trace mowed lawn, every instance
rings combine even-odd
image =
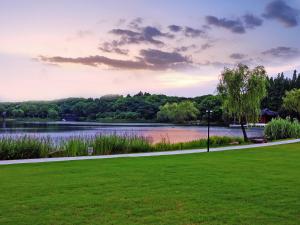
[[[244,150],[185,155],[137,158],[128,158],[33,164],[0,166],[0,224],[24,225],[101,224],[165,224],[175,225],[180,224],[190,225],[198,224],[300,224],[300,143],[280,146]]]

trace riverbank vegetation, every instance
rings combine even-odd
[[[136,225],[145,224],[149,225],[166,224],[178,225],[187,224],[241,224],[245,225],[262,224],[268,225],[275,224],[299,225],[300,162],[300,144],[292,144],[252,149],[220,152],[213,152],[209,154],[196,154],[169,156],[91,160],[1,166],[0,181],[0,224],[13,225],[35,225],[62,224],[66,225],[83,224],[105,224]]]
[[[291,119],[290,115],[285,119],[279,118],[275,118],[265,126],[264,134],[268,139],[273,140],[283,139],[290,138],[300,138],[300,125],[299,121],[295,118]],[[285,109],[295,113],[295,117],[300,116],[300,89],[292,89],[291,91],[287,91],[284,97],[283,98],[283,106]]]
[[[210,108],[214,112],[211,116],[211,121],[215,123],[225,123],[230,122],[230,118],[223,116],[223,111],[222,107],[223,101],[218,95],[207,95],[191,98],[179,97],[145,93],[141,92],[137,94],[124,96],[120,95],[109,95],[98,98],[71,98],[52,101],[28,102],[0,103],[0,116],[5,112],[5,116],[11,118],[27,120],[60,120],[64,119],[68,120],[89,121],[102,121],[109,122],[114,121],[123,122],[155,122],[163,118],[156,116],[160,108],[167,104],[180,103],[186,101],[193,102],[199,112],[196,118],[197,121],[206,121],[206,110]],[[280,116],[285,118],[286,116],[297,117],[297,114],[288,108],[283,107],[283,98],[287,91],[294,89],[300,89],[300,75],[296,70],[290,78],[282,73],[275,77],[267,77],[267,93],[261,104],[261,108],[268,108],[279,113]],[[195,120],[194,116],[189,119]],[[166,118],[167,122],[170,119]]]
[[[274,119],[266,125],[264,132],[264,134],[267,138],[271,140],[275,140],[291,138],[300,138],[300,122],[299,124],[298,120],[292,120],[289,118],[285,119],[278,118]]]
[[[36,158],[55,157],[64,157],[92,155],[99,155],[122,154],[128,153],[149,152],[192,149],[199,148],[205,148],[207,145],[207,139],[201,139],[188,142],[176,143],[171,143],[166,139],[158,143],[151,143],[151,140],[147,138],[139,136],[125,135],[121,136],[115,135],[99,135],[97,136],[79,136],[55,141],[49,138],[42,138],[26,136],[12,137],[4,137],[0,138],[0,160],[2,160]],[[243,144],[244,142],[241,138],[235,137],[211,137],[210,146],[215,147],[230,145]],[[88,149],[92,149],[92,153],[88,153]]]
[[[298,74],[296,70],[290,75],[286,75],[282,73],[280,73],[275,77],[267,77],[267,95],[264,99],[262,103],[262,108],[269,108],[269,109],[274,111],[279,112],[280,117],[284,118],[288,116],[295,117],[297,116],[296,113],[291,110],[288,109],[283,106],[283,99],[285,96],[287,91],[290,91],[294,89],[300,89],[300,74]]]

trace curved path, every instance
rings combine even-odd
[[[69,157],[47,158],[31,159],[9,160],[0,160],[0,165],[18,164],[33,163],[52,162],[69,161],[80,160],[101,159],[114,158],[137,157],[157,156],[170,155],[190,154],[197,153],[203,153],[208,151],[205,149],[194,149],[192,150],[180,150],[172,151],[156,152],[140,153],[122,154],[110,155],[88,156]],[[213,148],[210,149],[210,152],[233,150],[245,149],[262,147],[278,145],[296,143],[300,142],[300,139],[295,139],[293,140],[287,140],[267,143],[261,144],[251,144],[247,145],[233,146]]]

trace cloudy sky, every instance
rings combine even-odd
[[[215,92],[218,76],[224,67],[231,67],[238,63],[244,63],[250,66],[264,65],[269,75],[273,76],[280,72],[288,72],[300,68],[300,17],[300,0],[184,0],[65,0],[0,0],[0,101],[41,100],[71,97],[97,97],[107,94],[131,94],[143,91],[183,96],[196,96]]]

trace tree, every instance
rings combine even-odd
[[[165,122],[170,122],[175,120],[175,113],[177,109],[178,105],[177,103],[166,103],[165,105],[161,106],[159,112],[157,113],[157,117],[158,121]]]
[[[179,102],[176,113],[175,114],[175,122],[182,123],[189,121],[192,121],[197,119],[197,115],[199,114],[199,111],[195,105],[195,103],[190,101],[184,101],[180,103]]]
[[[13,109],[12,112],[13,117],[17,118],[21,118],[24,117],[24,111],[21,109]]]
[[[57,111],[57,110],[50,108],[47,113],[49,118],[53,119],[57,119],[59,115]]]
[[[274,111],[277,111],[282,117],[286,117],[287,115],[287,110],[282,107],[283,105],[283,96],[284,98],[286,92],[296,88],[296,89],[300,89],[300,73],[299,75],[295,69],[292,76],[292,78],[290,78],[286,76],[285,77],[283,73],[279,73],[274,79],[273,77],[267,78],[267,95],[262,102],[262,108],[268,108]]]
[[[220,96],[218,94],[217,96],[211,95],[207,95],[201,100],[199,104],[200,118],[202,120],[207,120],[207,115],[206,110],[208,110],[208,109],[213,111],[213,114],[210,115],[210,119],[213,121],[218,121],[218,122],[222,121],[222,100]]]
[[[40,105],[41,106],[37,108],[37,116],[40,118],[46,118],[48,114],[48,111],[49,105],[44,103]]]
[[[29,117],[36,117],[38,113],[37,114],[38,110],[38,106],[32,103],[23,102],[25,103],[21,104],[20,109],[24,112],[24,116]]]
[[[5,108],[3,105],[0,105],[0,115],[7,110]]]
[[[84,101],[80,101],[78,102],[74,105],[71,108],[72,112],[77,116],[79,117],[83,117],[86,116],[87,103],[84,102]]]
[[[293,89],[293,90],[286,92],[286,94],[284,98],[283,99],[283,106],[288,110],[293,111],[299,114],[300,116],[300,89]]]
[[[159,121],[168,122],[183,123],[189,121],[196,120],[199,113],[199,111],[195,105],[195,103],[190,101],[182,101],[184,102],[176,103],[167,103],[163,106],[160,107],[160,111],[157,114],[157,118]]]
[[[246,130],[244,125],[249,122],[257,122],[259,117],[260,111],[260,107],[262,99],[266,96],[266,72],[263,66],[258,66],[251,70],[245,65],[240,64],[235,68],[231,69],[225,68],[221,75],[220,80],[218,87],[218,93],[222,96],[223,100],[223,107],[226,112],[232,117],[234,117],[239,120],[243,132],[244,140],[248,141]]]

